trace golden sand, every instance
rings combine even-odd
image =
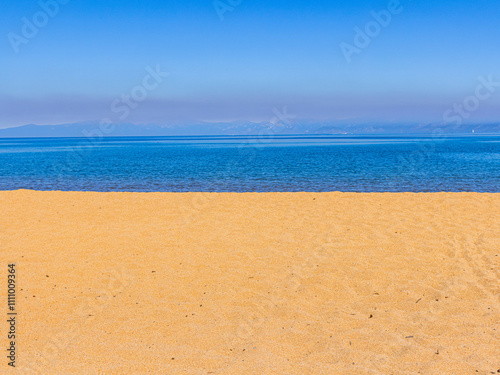
[[[1,291],[0,313],[7,317],[7,263],[16,262],[18,280],[17,303],[18,319],[17,373],[72,374],[491,374],[500,368],[500,194],[450,193],[422,194],[287,193],[245,194],[163,193],[103,193],[14,191],[0,193],[0,278],[6,282]],[[0,327],[1,349],[7,349],[7,322],[2,317]],[[8,373],[7,358],[0,357],[0,373]]]

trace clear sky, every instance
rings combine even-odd
[[[460,1],[443,0],[439,1],[405,0],[398,1],[268,0],[64,0],[45,0],[39,1],[18,0],[3,2],[0,18],[0,128],[27,124],[54,124],[103,119],[136,123],[192,121],[269,120],[274,116],[273,109],[287,107],[289,112],[300,118],[387,122],[441,122],[447,110],[468,100],[466,112],[460,115],[466,121],[500,121],[500,27],[500,7],[497,0]],[[490,81],[499,83],[478,89],[490,75]],[[359,30],[372,35],[355,39]],[[377,22],[371,11],[382,12]]]

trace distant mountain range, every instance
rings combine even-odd
[[[431,134],[437,131],[449,134],[464,134],[468,133],[483,134],[489,133],[500,134],[500,123],[478,124],[466,124],[459,126],[447,124],[350,124],[333,121],[294,120],[286,123],[252,122],[222,122],[218,123],[202,122],[187,124],[171,124],[167,125],[149,124],[140,125],[128,123],[105,125],[95,122],[86,122],[57,125],[27,125],[16,127],[0,129],[0,138],[49,137],[91,137],[114,136],[171,136],[194,135],[263,135],[308,134],[312,135],[331,134]]]

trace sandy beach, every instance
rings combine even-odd
[[[496,374],[500,367],[500,194],[452,193],[393,193],[371,194],[337,193],[125,193],[41,192],[21,190],[0,193],[0,232],[3,315],[7,316],[7,265],[15,261],[17,276],[17,369],[8,369],[6,356],[0,364],[1,373],[84,374]],[[8,323],[5,317],[0,325],[3,348],[7,348]]]

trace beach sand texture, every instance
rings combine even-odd
[[[500,194],[452,193],[394,193],[372,194],[338,193],[265,193],[261,194],[36,192],[23,191],[0,192],[0,264],[5,285],[0,291],[5,318],[7,311],[7,263],[17,262],[18,368],[11,373],[73,374],[495,374],[500,367]],[[7,321],[1,318],[2,348],[7,349]],[[8,373],[7,359],[2,355],[1,372]]]

